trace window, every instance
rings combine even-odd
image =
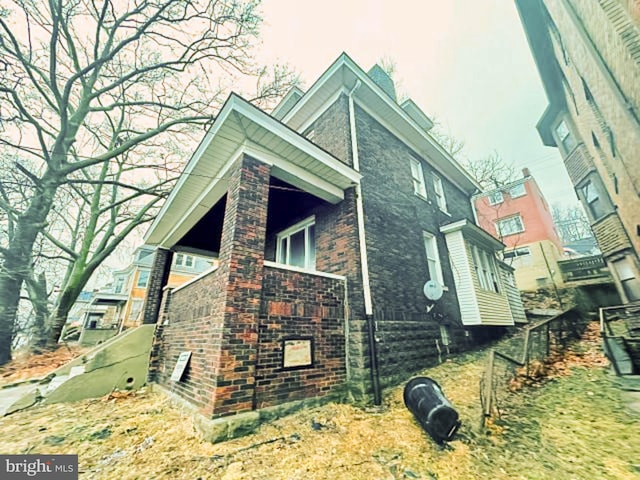
[[[488,252],[473,245],[472,250],[472,255],[475,269],[479,284],[482,289],[499,293],[499,287],[498,278],[494,256]]]
[[[146,288],[148,284],[149,276],[150,272],[147,270],[143,270],[139,271],[138,277],[136,285],[139,288]]]
[[[311,217],[285,230],[277,235],[277,245],[276,258],[278,263],[289,265],[312,270],[315,270],[315,260],[316,256],[315,245],[315,218]]]
[[[504,237],[510,235],[522,232],[525,230],[522,220],[520,215],[510,217],[499,220],[496,222],[497,232],[500,237]]]
[[[529,248],[520,248],[509,251],[505,251],[503,257],[506,260],[519,257],[531,255],[531,252]]]
[[[124,289],[125,277],[121,276],[117,276],[114,282],[114,293],[118,294],[123,292]]]
[[[511,264],[513,266],[525,266],[530,265],[532,261],[531,252],[530,248],[517,248],[512,250],[504,252],[503,257],[504,261]]]
[[[139,299],[133,299],[131,304],[131,308],[129,314],[128,320],[131,322],[138,320],[138,318],[141,312],[143,304],[143,300]]]
[[[444,192],[443,184],[441,180],[437,175],[433,175],[434,188],[437,202],[438,206],[443,212],[447,212],[446,198]]]
[[[587,206],[587,208],[594,220],[596,220],[603,216],[606,212],[603,203],[595,186],[591,181],[588,181],[581,189],[584,200]]]
[[[500,190],[496,190],[496,191],[490,193],[488,196],[489,205],[496,205],[502,203],[504,200],[502,192]]]
[[[444,286],[443,274],[437,247],[437,241],[435,236],[427,232],[423,232],[424,242],[427,260],[430,281],[431,280],[437,281],[442,286]]]
[[[576,142],[569,129],[565,121],[561,121],[555,129],[557,137],[561,144],[565,153],[569,153],[573,150],[576,145]]]
[[[440,325],[440,332],[442,344],[445,346],[449,346],[450,344],[450,338],[449,327],[446,325]]]
[[[153,253],[153,251],[144,249],[146,250],[141,250],[138,254],[138,260],[142,260],[147,257]]]
[[[526,188],[523,182],[510,188],[509,193],[512,198],[517,198],[526,195]]]
[[[177,266],[191,268],[194,266],[195,260],[193,256],[180,253],[179,252],[176,256],[175,261],[175,266]]]
[[[427,194],[425,184],[423,172],[421,164],[418,160],[414,159],[410,159],[411,172],[414,190],[415,194],[425,199],[427,198]]]
[[[632,260],[629,258],[623,258],[623,259],[612,262],[625,294],[629,302],[640,300],[640,283],[636,277],[632,265]]]

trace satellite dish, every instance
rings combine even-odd
[[[434,280],[430,280],[425,283],[423,288],[423,292],[426,298],[432,301],[436,301],[440,299],[443,293],[443,289],[439,282]]]

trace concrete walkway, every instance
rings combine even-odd
[[[22,384],[18,386],[0,389],[0,417],[4,416],[9,408],[18,400],[39,387],[37,384]]]

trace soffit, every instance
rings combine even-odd
[[[343,190],[359,181],[360,175],[331,155],[237,95],[231,94],[212,126],[190,160],[172,192],[155,220],[145,235],[145,243],[170,248],[201,219],[226,192],[228,170],[230,163],[244,153],[271,165],[273,175],[333,203],[339,202],[343,197]]]

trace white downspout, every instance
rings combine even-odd
[[[358,235],[360,247],[361,264],[365,310],[366,315],[373,315],[371,292],[369,274],[364,221],[364,213],[362,196],[360,183],[358,182],[355,187]],[[362,83],[358,78],[354,86],[348,94],[348,106],[353,166],[354,170],[359,171],[359,161],[355,119],[353,94]]]

